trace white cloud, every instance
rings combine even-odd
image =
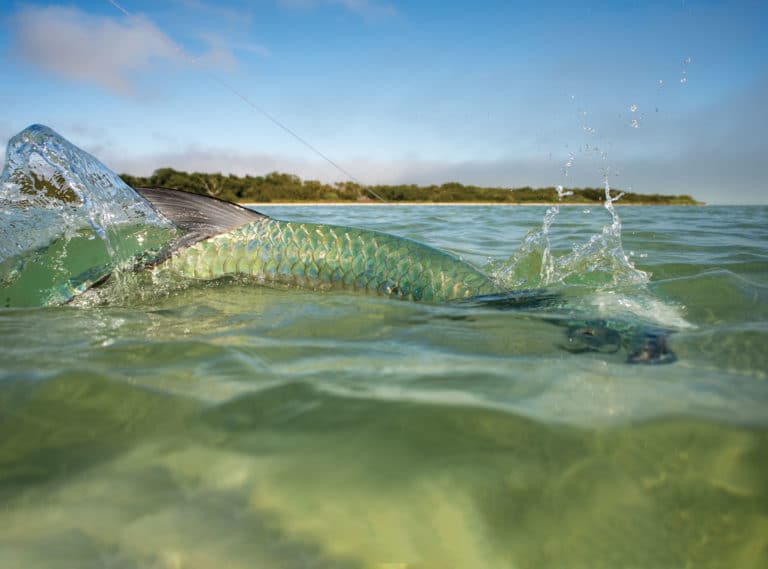
[[[221,34],[209,33],[205,33],[200,36],[210,47],[210,54],[221,54],[222,58],[218,62],[220,67],[225,63],[229,67],[234,67],[236,62],[231,52],[239,52],[251,54],[266,58],[272,55],[271,51],[265,46],[261,44],[250,42],[234,42],[229,38],[225,38]],[[210,55],[207,59],[212,62],[217,62]]]
[[[291,8],[312,8],[323,5],[331,5],[340,6],[352,12],[368,18],[377,17],[385,17],[394,15],[397,11],[393,5],[388,3],[375,0],[278,0],[281,5]]]
[[[395,13],[395,9],[393,5],[386,3],[377,2],[370,0],[333,0],[333,3],[342,5],[349,10],[367,16],[381,16],[392,15]]]
[[[175,3],[181,6],[184,10],[191,11],[201,14],[209,21],[213,19],[223,20],[240,23],[244,22],[250,22],[251,18],[251,12],[243,6],[238,6],[230,7],[220,2],[204,2],[200,0],[171,0]]]
[[[194,63],[209,66],[234,66],[234,57],[225,47],[218,45],[194,59],[143,16],[127,16],[117,20],[107,17],[91,15],[73,7],[23,7],[14,17],[14,33],[11,46],[12,52],[24,62],[66,79],[94,83],[120,94],[131,94],[137,74],[163,62],[179,65]]]

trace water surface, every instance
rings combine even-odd
[[[547,232],[555,287],[597,313],[634,315],[670,328],[678,362],[659,366],[626,365],[620,353],[573,354],[563,349],[563,329],[533,314],[471,306],[417,304],[355,294],[273,289],[244,282],[223,282],[159,290],[131,288],[115,302],[0,309],[0,567],[33,568],[560,568],[768,567],[768,216],[766,207],[618,208],[622,223],[620,241],[633,269],[650,275],[647,283],[625,279],[630,268],[610,265],[603,246],[584,247],[612,221],[603,208],[563,207]],[[295,207],[264,207],[263,212],[279,218],[361,226],[406,236],[452,251],[524,288],[541,282],[543,207]]]

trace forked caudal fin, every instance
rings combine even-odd
[[[261,219],[266,219],[267,216],[233,203],[200,194],[165,188],[134,188],[136,192],[150,204],[155,211],[170,221],[183,232],[183,236],[174,244],[176,248],[187,246]]]

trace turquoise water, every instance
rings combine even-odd
[[[669,341],[679,360],[669,365],[629,366],[620,352],[566,352],[564,330],[534,312],[501,311],[475,305],[428,305],[351,294],[276,289],[245,282],[222,282],[153,290],[151,283],[125,281],[121,295],[58,306],[0,309],[0,567],[29,568],[526,568],[607,568],[766,567],[768,561],[768,207],[620,208],[621,234],[604,236],[612,217],[601,207],[562,207],[543,236],[546,207],[430,206],[265,207],[261,211],[278,218],[360,226],[407,236],[456,253],[520,288],[543,284],[543,251],[551,260],[549,283],[581,311],[641,318],[673,331]],[[618,265],[607,251],[617,238],[631,263]]]

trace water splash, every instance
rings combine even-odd
[[[540,228],[529,231],[519,248],[505,263],[490,263],[489,270],[503,288],[532,288],[575,285],[608,288],[643,285],[649,281],[650,276],[635,267],[624,251],[621,236],[621,221],[614,207],[623,194],[612,195],[609,181],[610,167],[601,166],[604,183],[603,205],[610,217],[610,222],[602,226],[599,232],[592,234],[584,241],[570,241],[566,252],[561,244],[564,238],[557,235],[555,222],[560,212],[560,200],[571,193],[564,190],[562,185],[557,186],[558,202],[547,209]],[[578,151],[600,159],[604,164],[607,160],[607,151],[593,143],[585,143]],[[593,135],[598,131],[586,122],[589,112],[581,107],[577,109],[578,122],[586,135]],[[639,104],[632,102],[627,106],[633,117],[629,125],[637,129],[643,117]],[[576,155],[569,151],[567,159],[561,169],[563,175],[567,180],[576,161]],[[591,210],[582,210],[583,216],[590,216]],[[576,101],[572,94],[571,101]]]
[[[582,285],[606,289],[643,285],[649,281],[650,275],[636,268],[624,250],[621,237],[622,224],[614,205],[624,193],[613,195],[610,187],[607,168],[604,175],[604,208],[610,216],[610,221],[603,226],[600,231],[591,235],[585,241],[571,244],[570,251],[560,253],[552,243],[558,240],[555,234],[555,221],[560,211],[560,204],[551,205],[545,213],[541,228],[532,230],[527,234],[518,250],[507,261],[492,268],[494,276],[503,286],[511,288],[533,288],[555,286]],[[558,186],[558,196],[562,198],[570,193],[563,190],[562,186]],[[588,209],[583,215],[591,215]]]
[[[67,299],[109,273],[136,258],[138,254],[167,243],[176,234],[170,225],[162,219],[115,174],[94,157],[73,145],[51,129],[41,125],[32,125],[9,140],[4,168],[0,180],[0,300],[4,306],[21,306],[55,304]]]

